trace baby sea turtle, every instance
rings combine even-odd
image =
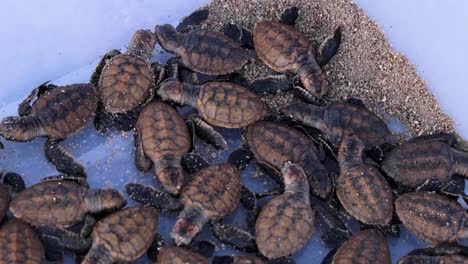
[[[96,263],[105,264],[109,264],[119,262],[127,262],[134,261],[145,253],[151,245],[156,235],[158,223],[158,214],[156,209],[148,206],[136,206],[120,210],[109,215],[98,221],[93,229],[92,236],[92,246],[82,263],[85,264],[92,264]]]
[[[385,158],[382,164],[382,170],[390,177],[398,183],[413,188],[420,186],[427,181],[436,180],[440,182],[446,186],[450,186],[451,182],[456,180],[454,177],[455,174],[468,177],[468,153],[462,152],[451,147],[456,140],[452,135],[446,134],[438,134],[436,135],[419,137],[411,140],[392,150]],[[464,194],[463,188],[457,192]],[[452,192],[450,189],[446,192]]]
[[[420,239],[436,244],[443,242],[453,242],[459,239],[468,238],[468,227],[467,214],[464,208],[455,201],[441,195],[433,193],[426,193],[414,192],[404,194],[396,199],[395,204],[396,213],[405,226],[411,232]]]
[[[157,258],[157,264],[164,264],[168,263],[175,264],[183,264],[187,263],[194,264],[210,264],[209,260],[205,257],[186,248],[174,246],[164,246],[160,251]]]
[[[282,170],[283,177],[285,186],[285,190],[283,194],[274,198],[263,207],[257,219],[255,229],[255,235],[258,248],[261,254],[270,259],[292,255],[304,246],[311,237],[314,225],[314,213],[310,205],[309,194],[309,187],[305,173],[299,165],[286,162]]]
[[[460,264],[464,264],[468,262],[468,247],[456,244],[447,244],[443,243],[434,247],[421,248],[413,250],[399,260],[397,264]]]
[[[47,159],[56,166],[59,171],[67,174],[76,176],[80,175],[84,177],[86,176],[84,169],[81,165],[75,162],[70,154],[57,143],[75,134],[87,125],[90,120],[94,117],[98,101],[98,97],[93,86],[88,84],[78,84],[63,86],[57,86],[45,83],[38,87],[20,104],[19,111],[19,117],[15,116],[6,117],[0,124],[0,134],[7,139],[17,141],[28,141],[38,137],[47,137],[48,139],[44,146]],[[32,106],[28,105],[37,97]]]
[[[329,193],[331,189],[331,183],[327,171],[320,162],[318,151],[311,139],[297,130],[284,124],[266,121],[262,121],[252,124],[247,128],[246,137],[247,144],[257,161],[271,166],[278,171],[282,170],[283,165],[286,161],[290,161],[299,165],[303,168],[310,184],[312,191],[320,197],[325,198]]]
[[[191,181],[183,187],[181,194],[181,200],[175,197],[151,187],[146,187],[139,184],[128,184],[125,189],[132,199],[152,205],[163,211],[178,211],[183,207],[171,232],[171,236],[175,241],[177,245],[187,245],[200,232],[204,225],[213,220],[222,218],[232,212],[239,204],[241,197],[241,182],[240,173],[234,165],[229,163],[222,163],[203,168],[194,174]]]
[[[159,25],[155,27],[155,34],[159,43],[164,50],[176,54],[179,58],[179,64],[194,71],[206,74],[215,75],[227,74],[241,69],[252,57],[248,50],[242,48],[240,44],[234,41],[228,37],[218,32],[200,29],[190,30],[177,29],[170,25]]]
[[[179,194],[184,181],[184,173],[181,167],[181,157],[185,154],[189,152],[192,144],[190,135],[186,124],[184,120],[174,108],[162,102],[155,101],[145,106],[138,119],[136,127],[135,138],[136,153],[135,156],[135,164],[140,170],[147,171],[151,168],[151,163],[153,163],[155,168],[156,174],[164,189],[173,194]]]
[[[89,189],[73,181],[66,180],[62,181],[44,181],[36,184],[17,194],[13,199],[9,208],[14,216],[36,227],[43,228],[49,230],[54,228],[61,229],[85,222],[80,234],[83,238],[91,231],[91,227],[96,222],[90,214],[113,211],[121,208],[126,205],[126,200],[122,197],[118,191],[111,189]]]
[[[134,35],[125,53],[121,54],[118,50],[112,50],[103,56],[91,78],[90,82],[98,89],[100,100],[98,115],[95,120],[95,126],[100,131],[105,131],[110,127],[115,127],[124,130],[132,129],[142,105],[152,98],[152,93],[155,86],[155,80],[154,71],[159,72],[159,69],[152,69],[149,61],[151,57],[156,43],[156,39],[153,33],[149,30],[138,30]]]
[[[0,263],[17,264],[41,264],[45,263],[45,250],[39,238],[34,229],[27,224],[17,219],[15,219],[0,227]]]
[[[355,234],[338,249],[332,259],[331,262],[329,257],[321,264],[364,264],[373,263],[390,264],[391,262],[390,252],[388,244],[384,236],[376,229],[369,229],[365,230],[362,230]]]
[[[389,143],[394,142],[394,137],[382,119],[367,109],[357,105],[344,102],[338,102],[322,107],[304,103],[294,103],[280,109],[284,114],[292,116],[296,120],[307,126],[319,129],[323,134],[325,139],[335,146],[339,145],[345,135],[351,133],[359,138],[367,149]]]
[[[390,223],[393,216],[393,202],[392,191],[388,183],[380,172],[378,168],[370,164],[366,164],[363,159],[364,144],[355,136],[345,136],[340,146],[338,159],[340,167],[340,173],[336,187],[336,193],[341,203],[348,213],[358,220],[366,224],[380,225],[385,226]]]
[[[297,8],[293,7],[285,10],[281,17],[280,22],[274,21],[262,21],[255,23],[253,31],[253,41],[256,53],[263,62],[272,69],[278,72],[283,73],[293,74],[299,78],[306,91],[315,97],[319,99],[325,95],[328,90],[324,76],[321,67],[327,63],[337,52],[341,42],[341,30],[339,27],[335,29],[334,34],[326,39],[320,46],[318,56],[314,55],[314,48],[310,40],[305,37],[299,30],[294,27],[295,22],[298,15]],[[272,81],[278,77],[271,77]],[[271,87],[276,89],[274,85]]]
[[[215,126],[230,128],[239,128],[247,126],[263,118],[267,113],[266,106],[256,94],[241,86],[233,83],[225,82],[209,82],[199,86],[189,84],[180,82],[173,78],[170,78],[163,82],[158,91],[163,100],[167,100],[184,105],[189,105],[197,109],[201,117],[208,123]]]

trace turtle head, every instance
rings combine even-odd
[[[155,27],[155,34],[158,42],[161,47],[165,50],[169,52],[178,54],[178,50],[179,50],[181,46],[180,41],[182,38],[182,34],[178,32],[177,31],[172,25],[168,24],[163,24],[165,25],[159,25]]]
[[[161,83],[157,93],[163,100],[168,101],[169,101],[181,104],[188,104],[187,99],[186,91],[184,83],[181,82],[174,78],[170,78]]]
[[[309,183],[306,175],[302,167],[297,164],[287,161],[283,166],[282,170],[281,170],[285,187],[285,192],[294,194],[298,197],[303,198],[304,202],[309,203],[308,194],[309,196]]]
[[[358,164],[362,163],[363,154],[365,147],[361,140],[356,136],[351,133],[347,133],[349,134],[344,135],[338,151],[338,161],[340,166],[344,166]]]
[[[178,167],[170,166],[157,171],[157,177],[161,183],[161,184],[166,191],[170,193],[175,195],[179,194],[181,190],[184,183],[184,174],[185,174],[182,168]]]
[[[85,201],[87,206],[91,213],[110,212],[118,210],[124,207],[128,203],[122,196],[118,190],[112,189],[90,189],[85,197]]]
[[[30,116],[18,117],[14,116],[10,116],[3,119],[0,123],[0,135],[9,140],[20,141],[28,141],[36,137],[45,135],[45,131],[39,123],[34,117]]]
[[[127,49],[127,54],[134,54],[138,56],[143,57],[149,60],[151,57],[155,47],[156,43],[156,38],[154,34],[149,30],[138,30],[134,34],[130,43]]]
[[[299,77],[305,90],[313,96],[318,99],[321,99],[328,91],[328,89],[326,81],[324,78],[323,73],[319,72],[305,70],[299,73]]]

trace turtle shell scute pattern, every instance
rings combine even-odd
[[[205,30],[194,30],[185,36],[183,45],[184,49],[179,54],[182,60],[183,64],[192,70],[198,72],[213,75],[219,75],[231,73],[241,69],[249,60],[249,56],[246,50],[243,48],[236,42],[222,34],[217,32]]]
[[[159,253],[157,259],[157,264],[164,264],[168,263],[175,264],[184,264],[188,263],[195,264],[209,264],[208,259],[188,249],[180,247],[171,246],[167,246],[162,248]]]
[[[102,72],[99,80],[98,85],[102,103],[105,111],[114,114],[121,113],[125,113],[135,108],[143,103],[147,100],[151,90],[155,85],[155,81],[154,74],[150,67],[149,62],[141,58],[134,56],[125,54],[121,54],[114,57],[107,63]]]
[[[98,98],[93,87],[88,84],[75,84],[61,87],[57,87],[52,90],[47,92],[38,98],[32,105],[31,116],[36,117],[39,121],[49,137],[64,139],[69,137],[77,132],[88,124],[94,116],[97,106]]]
[[[265,105],[257,95],[243,87],[234,83],[222,82],[210,82],[200,87],[199,95],[196,97],[196,106],[205,121],[212,125],[221,127],[232,128],[239,128],[244,127],[261,119],[268,113]]]
[[[165,155],[173,155],[179,157],[181,157],[189,151],[191,147],[191,138],[186,123],[177,111],[172,107],[164,103],[156,101],[145,106],[138,119],[137,126],[139,130],[142,143],[145,154],[152,160],[156,160]]]
[[[396,213],[402,222],[409,231],[422,240],[437,244],[443,242],[454,242],[462,236],[467,224],[467,220],[466,213],[463,207],[455,201],[441,195],[433,193],[422,193],[414,192],[401,195],[395,202]]]
[[[193,179],[186,187],[182,194],[185,207],[196,207],[201,209],[208,218],[222,217],[232,212],[239,204],[241,193],[241,182],[240,173],[233,164],[226,163],[210,166],[197,172],[193,177]]]
[[[114,261],[132,261],[143,255],[151,245],[157,232],[158,220],[157,209],[147,206],[135,206],[129,208],[123,209],[105,217],[97,223],[93,230],[92,236],[93,240],[93,247],[104,246],[110,254]]]
[[[255,227],[255,235],[258,248],[261,253],[268,258],[278,258],[284,256],[288,256],[295,253],[305,245],[311,237],[314,225],[314,214],[310,206],[306,204],[301,200],[297,198],[292,194],[286,193],[273,199],[263,207],[257,219]]]
[[[17,264],[41,264],[45,263],[45,250],[39,238],[34,230],[27,224],[19,220],[13,220],[3,225],[0,229],[0,263]]]

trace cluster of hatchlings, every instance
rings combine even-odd
[[[114,50],[105,55],[92,76],[89,84],[77,84],[59,87],[46,83],[35,89],[19,106],[19,116],[5,118],[0,125],[0,133],[6,140],[27,141],[37,137],[46,137],[45,152],[47,159],[61,172],[26,189],[19,174],[6,173],[0,186],[0,219],[8,217],[0,227],[0,263],[44,263],[46,259],[60,261],[63,249],[83,257],[82,263],[104,263],[130,262],[147,253],[151,260],[160,263],[208,263],[214,249],[213,243],[194,241],[205,225],[210,224],[215,239],[251,254],[244,256],[215,256],[212,263],[293,263],[291,256],[305,246],[312,236],[316,217],[322,219],[321,238],[326,247],[334,248],[322,263],[390,263],[390,253],[385,234],[398,236],[401,222],[412,234],[434,246],[413,250],[398,263],[468,263],[468,251],[456,241],[468,237],[468,219],[465,209],[455,200],[464,196],[464,179],[458,176],[468,176],[468,154],[454,149],[454,136],[443,134],[417,137],[398,146],[384,122],[356,98],[320,107],[320,99],[328,91],[321,69],[339,49],[341,38],[340,28],[324,41],[316,54],[310,42],[293,26],[298,14],[297,7],[285,9],[279,20],[257,22],[252,32],[232,24],[226,25],[224,34],[197,28],[208,16],[208,10],[200,10],[187,17],[175,28],[169,25],[156,26],[155,31],[141,30],[136,32],[126,52],[122,54]],[[161,187],[128,184],[125,189],[131,198],[144,204],[123,209],[127,202],[116,189],[89,189],[85,170],[59,143],[85,127],[93,118],[97,131],[134,129],[136,167],[143,172],[153,168]],[[195,134],[218,149],[226,150],[226,140],[211,126],[245,129],[245,144],[230,155],[226,163],[209,165],[193,149],[193,140]],[[263,170],[277,181],[279,187],[263,193],[254,193],[242,184],[240,173],[253,158]],[[292,87],[309,103],[296,102],[279,109],[280,115],[271,115],[257,93],[288,89]],[[249,84],[235,72],[256,57],[282,75],[256,80]],[[159,212],[181,211],[171,232],[174,246],[167,244],[157,233]],[[247,209],[246,230],[224,223],[223,219],[241,204]],[[156,44],[178,56],[163,66],[149,61]],[[352,236],[343,222],[341,208],[361,223],[361,230]],[[173,105],[193,107],[196,111],[183,117]],[[260,209],[256,200],[267,196],[272,198]]]

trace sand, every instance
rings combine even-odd
[[[312,42],[316,48],[338,26],[342,27],[343,36],[342,45],[337,55],[323,69],[330,86],[330,92],[324,99],[325,103],[344,100],[350,97],[354,97],[362,99],[368,107],[389,123],[394,117],[406,127],[405,136],[412,136],[433,133],[439,131],[454,133],[454,122],[444,113],[434,97],[430,92],[425,81],[418,76],[415,66],[403,55],[393,50],[383,32],[376,23],[369,18],[356,4],[348,0],[215,0],[209,5],[210,16],[204,27],[214,30],[221,31],[224,24],[228,22],[234,22],[252,30],[254,22],[262,20],[277,20],[278,16],[286,7],[295,6],[300,7],[300,15],[296,25]],[[244,67],[243,74],[251,80],[275,73],[259,60]],[[274,110],[280,106],[297,99],[291,91],[280,94],[267,96],[264,100]]]

